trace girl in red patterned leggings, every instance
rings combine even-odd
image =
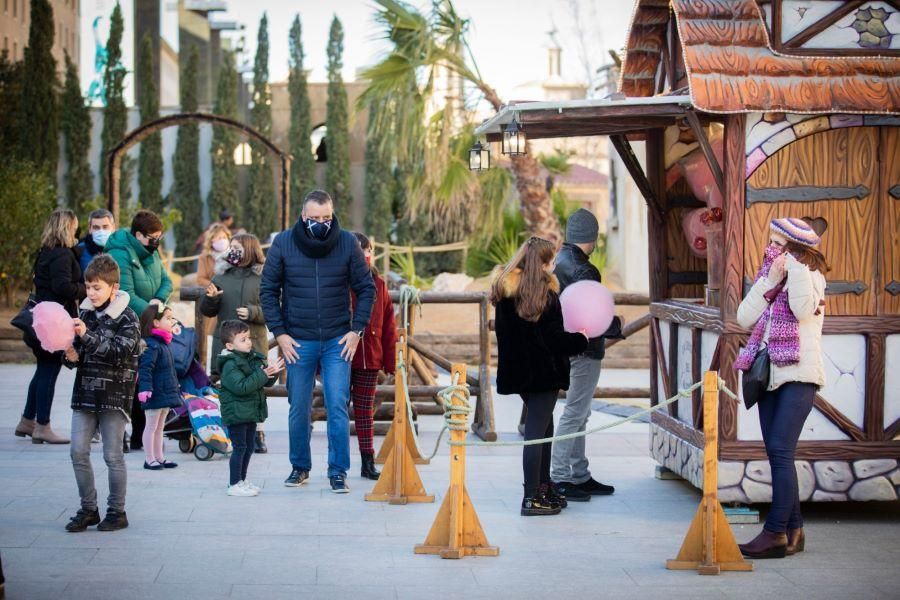
[[[372,246],[370,240],[362,233],[354,232],[371,270],[376,289],[376,296],[370,320],[353,360],[351,375],[351,397],[354,413],[354,419],[361,457],[361,477],[377,480],[380,474],[375,468],[373,438],[374,399],[379,369],[390,375],[395,371],[395,352],[396,332],[393,306],[385,281],[380,277],[376,268],[372,264]],[[353,296],[353,309],[356,305],[356,298]]]

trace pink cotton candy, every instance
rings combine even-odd
[[[64,351],[73,345],[75,334],[73,319],[63,306],[55,302],[45,301],[37,304],[33,310],[33,326],[37,337],[41,344],[42,348],[48,352]]]
[[[565,288],[560,297],[565,331],[576,332],[583,331],[591,338],[599,336],[606,332],[612,322],[614,315],[614,305],[613,296],[607,288],[596,281],[583,280],[572,284]]]

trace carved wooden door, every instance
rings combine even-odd
[[[900,315],[900,127],[882,127],[881,132],[879,157],[881,165],[881,188],[880,192],[881,206],[880,220],[882,225],[881,244],[882,251],[881,274],[878,291],[878,314]]]
[[[826,313],[830,315],[876,315],[876,294],[882,251],[882,228],[879,223],[880,169],[879,150],[881,129],[874,127],[854,127],[824,131],[790,143],[767,159],[747,180],[744,232],[745,237],[744,268],[745,282],[753,280],[761,262],[763,250],[768,241],[770,220],[777,217],[820,218],[828,221],[821,248],[832,270],[826,276],[829,285],[826,298]]]

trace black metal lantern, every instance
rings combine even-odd
[[[502,153],[511,156],[518,156],[526,154],[526,136],[524,130],[517,120],[514,115],[512,120],[506,127],[503,132],[501,149]]]
[[[489,147],[483,146],[480,141],[476,141],[475,143],[469,151],[469,169],[472,171],[482,171],[490,168],[490,152]]]

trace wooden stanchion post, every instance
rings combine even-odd
[[[704,378],[703,389],[704,461],[703,497],[676,559],[669,559],[666,564],[668,570],[697,570],[700,575],[718,575],[722,571],[753,571],[753,564],[742,557],[717,496],[718,442],[718,415],[719,379],[717,371],[706,371]]]
[[[394,419],[390,430],[383,444],[382,449],[388,448],[384,468],[372,492],[365,496],[366,501],[386,501],[392,504],[406,504],[410,502],[434,502],[434,495],[427,495],[415,467],[414,452],[418,457],[412,426],[408,419],[404,386],[404,371],[398,368],[395,377]],[[399,329],[396,347],[397,355],[397,365],[409,364],[405,329]]]
[[[499,548],[489,545],[465,485],[465,467],[466,451],[465,446],[451,446],[450,459],[450,486],[425,542],[414,547],[415,554],[436,554],[444,558],[458,559],[467,555],[488,556],[499,556]],[[451,381],[459,385],[466,385],[466,366],[462,364],[453,364],[451,371]],[[450,430],[451,441],[465,441],[466,431]],[[453,406],[465,406],[465,399],[452,395]]]

